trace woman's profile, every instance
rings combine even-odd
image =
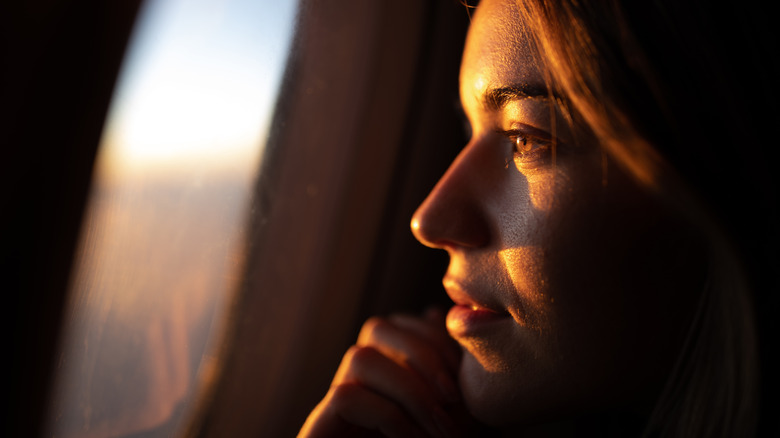
[[[460,436],[487,431],[522,436],[752,436],[772,430],[758,413],[770,400],[761,391],[775,382],[763,351],[770,341],[763,321],[776,302],[775,253],[776,190],[765,153],[773,146],[766,136],[776,119],[773,37],[758,8],[723,9],[677,2],[482,0],[475,10],[463,54],[460,75],[460,100],[472,137],[412,218],[412,231],[422,244],[448,252],[451,261],[442,283],[453,304],[446,314],[434,309],[421,316],[397,315],[367,320],[354,346],[346,353],[330,389],[303,426],[299,437],[360,436],[370,431],[384,436]]]

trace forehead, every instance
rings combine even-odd
[[[460,75],[461,97],[465,106],[473,99],[479,100],[488,88],[498,88],[513,85],[526,85],[543,88],[543,79],[538,67],[538,59],[528,43],[516,4],[512,1],[492,0],[482,0],[476,11],[467,38],[462,61]]]

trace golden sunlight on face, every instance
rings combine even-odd
[[[482,0],[469,30],[461,68],[461,102],[472,129],[472,138],[412,218],[413,232],[423,244],[448,251],[451,262],[443,283],[454,304],[447,317],[448,330],[465,350],[459,380],[466,404],[475,416],[492,425],[535,422],[567,413],[629,405],[641,410],[660,387],[676,353],[677,343],[668,340],[681,338],[689,305],[677,298],[689,283],[669,280],[678,267],[678,257],[669,257],[686,238],[686,229],[617,167],[604,168],[598,142],[581,132],[577,144],[561,119],[539,70],[540,58],[523,40],[519,16],[512,2]],[[603,171],[610,172],[608,185],[602,183]]]

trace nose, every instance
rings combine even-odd
[[[428,247],[445,249],[462,248],[479,248],[489,244],[492,236],[490,214],[491,186],[495,187],[496,182],[494,175],[496,168],[502,169],[502,159],[490,153],[489,149],[472,140],[461,152],[451,165],[447,171],[413,215],[411,223],[412,232],[419,241]]]

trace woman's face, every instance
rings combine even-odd
[[[542,421],[563,415],[614,409],[647,409],[668,374],[691,314],[701,272],[697,265],[702,255],[686,227],[601,152],[593,138],[572,131],[547,93],[537,56],[525,42],[513,2],[482,0],[472,23],[463,56],[460,77],[460,99],[472,130],[472,138],[415,214],[411,225],[418,240],[429,246],[447,250],[451,260],[443,283],[455,305],[447,316],[447,329],[465,350],[459,377],[465,403],[477,418],[494,425]]]

